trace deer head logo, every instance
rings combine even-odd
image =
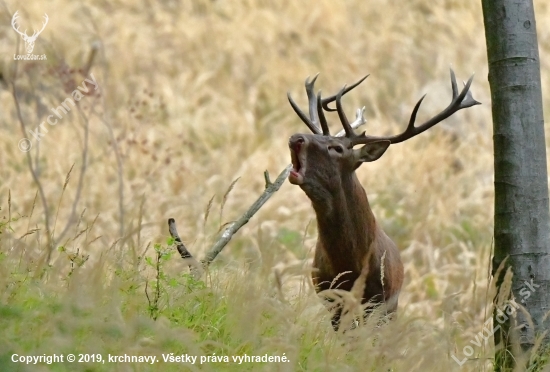
[[[34,30],[33,36],[28,36],[25,29],[25,32],[21,32],[17,24],[18,12],[16,11],[12,18],[12,22],[11,23],[13,28],[17,33],[21,35],[22,38],[25,42],[25,48],[28,54],[31,54],[34,48],[34,45],[37,38],[47,25],[48,21],[48,16],[46,13],[44,16],[45,21],[42,26],[42,28],[38,31]]]

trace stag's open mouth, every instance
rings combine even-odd
[[[302,150],[303,141],[298,141],[289,144],[291,154],[291,158],[293,169],[291,170],[288,178],[290,183],[297,185],[299,185],[303,183],[304,176],[305,172],[305,164],[306,162],[304,153],[300,150]]]

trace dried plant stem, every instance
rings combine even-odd
[[[58,218],[60,208],[62,199],[69,181],[70,180],[70,176],[74,166],[74,162],[66,175],[66,177],[58,203],[53,226],[51,233],[51,238],[53,242],[54,240],[54,236]],[[48,247],[48,251],[47,258],[46,262],[49,264],[50,263],[51,255],[52,252],[56,243],[53,243],[52,245]]]
[[[8,189],[8,217],[7,226],[8,230],[11,230],[11,206],[12,208],[11,201],[11,189]],[[10,246],[13,246],[12,235],[10,234],[9,242]]]
[[[220,225],[219,230],[223,229],[222,228],[223,211],[229,195],[240,178],[241,177],[238,177],[234,180],[233,180],[223,197],[220,209],[220,213],[219,220]]]

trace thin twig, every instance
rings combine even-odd
[[[152,303],[150,297],[149,298],[148,287],[148,280],[146,280],[145,283],[145,294],[148,301],[149,307],[150,316],[152,316],[152,312],[151,311],[152,307]]]
[[[11,224],[12,219],[11,218],[11,189],[8,189],[8,214],[7,229],[8,231],[12,231]],[[10,234],[9,243],[11,248],[13,245],[13,234]]]
[[[137,246],[138,250],[141,245],[141,239],[143,218],[145,199],[145,194],[143,194],[140,203],[138,217],[138,224],[137,229],[138,227],[137,238],[137,243],[136,248]],[[134,257],[135,255],[135,248],[133,248],[134,252]]]
[[[28,217],[27,231],[31,230],[30,226],[32,217],[35,209],[38,196],[38,189],[35,193],[35,196],[32,204],[30,213]],[[25,244],[21,250],[21,254],[20,255],[18,264],[18,268],[20,268],[22,259],[24,254],[25,254],[27,245]],[[25,238],[25,242],[26,240],[26,236],[28,235],[24,234],[20,239],[21,239]],[[38,227],[34,230],[39,231]]]
[[[48,247],[47,261],[45,261],[49,264],[50,263],[51,255],[55,245],[56,245],[54,237],[59,213],[60,209],[61,202],[70,178],[71,173],[74,166],[74,162],[66,175],[66,178],[64,184],[62,188],[61,194],[59,199],[55,216],[53,226],[51,233],[51,239],[55,242],[51,245],[53,246]],[[60,239],[57,240],[60,241]]]

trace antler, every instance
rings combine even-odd
[[[19,26],[17,25],[18,11],[16,11],[13,16],[12,18],[12,22],[11,23],[13,28],[16,32],[22,36],[27,37],[26,30],[23,34],[20,30],[19,32]]]
[[[46,13],[44,16],[45,21],[42,26],[42,27],[39,31],[33,30],[34,32],[32,36],[27,35],[26,30],[24,31],[26,32],[21,32],[18,25],[17,24],[17,19],[19,18],[18,11],[16,11],[13,16],[12,19],[12,23],[11,21],[12,26],[15,31],[26,39],[31,39],[31,40],[37,37],[45,28],[49,20],[48,16]]]
[[[454,70],[450,69],[452,92],[452,101],[444,110],[419,126],[415,126],[416,115],[422,102],[426,95],[422,96],[413,109],[407,128],[401,134],[390,136],[381,137],[375,136],[367,136],[364,132],[360,135],[355,135],[352,130],[350,136],[347,129],[345,134],[351,138],[353,145],[363,144],[374,141],[384,140],[388,140],[393,144],[399,143],[407,140],[425,131],[454,114],[461,109],[467,108],[481,103],[475,100],[469,90],[475,75],[471,76],[460,93],[458,91]],[[338,113],[345,129],[347,120],[339,102],[341,98],[336,98]],[[346,121],[345,123],[342,118]]]
[[[337,99],[338,95],[341,97],[353,89],[366,79],[370,75],[367,75],[354,84],[348,87],[344,87],[338,94],[322,99],[320,91],[316,96],[314,90],[314,85],[319,73],[310,82],[308,77],[305,82],[306,93],[308,97],[309,117],[300,109],[292,98],[289,91],[287,94],[288,99],[295,112],[314,134],[330,135],[330,133],[326,119],[324,115],[323,108],[327,111],[336,111],[328,106],[329,104]]]
[[[43,25],[40,31],[37,31],[39,32],[33,30],[34,32],[32,36],[29,38],[34,38],[38,36],[45,28],[49,20],[48,16],[46,13],[44,16],[45,22],[43,22]]]

